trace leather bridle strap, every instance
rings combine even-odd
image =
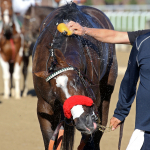
[[[119,136],[118,149],[119,150],[121,149],[121,144],[123,133],[124,121],[120,124],[120,132]]]
[[[50,138],[49,146],[48,150],[53,150],[54,145],[57,135],[58,134],[57,145],[56,146],[56,150],[60,150],[61,145],[64,132],[63,122],[59,123],[59,124],[55,130],[51,139]],[[59,135],[58,133],[59,132]]]
[[[64,131],[64,127],[62,125],[59,131],[57,143],[56,148],[56,150],[60,150],[62,142]]]
[[[86,144],[82,139],[80,143],[80,144],[77,149],[78,150],[83,150],[83,149]]]
[[[56,72],[52,74],[46,78],[46,82],[47,82],[56,76],[66,71],[71,70],[75,70],[74,67],[68,67],[64,68],[60,70],[59,70]]]

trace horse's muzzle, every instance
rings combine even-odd
[[[13,33],[12,31],[12,27],[11,29],[9,25],[5,25],[4,28],[4,34],[7,39],[10,39]]]
[[[75,124],[77,131],[78,129],[81,133],[86,134],[90,134],[94,133],[97,129],[97,125],[96,120],[94,120],[92,116],[90,114],[86,114],[85,112],[78,118],[74,119]]]

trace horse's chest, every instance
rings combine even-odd
[[[19,51],[19,43],[15,44],[17,43],[13,41],[15,40],[9,39],[11,40],[7,40],[3,41],[3,43],[1,45],[1,54],[2,52],[4,56],[7,61],[9,61],[15,58],[16,54],[17,55]]]

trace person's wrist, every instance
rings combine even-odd
[[[86,35],[87,31],[87,27],[83,27],[83,35]]]

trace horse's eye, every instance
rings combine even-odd
[[[76,78],[76,82],[79,83],[80,81],[80,77],[78,75]]]
[[[49,71],[53,71],[56,65],[56,62],[52,62],[50,67],[48,69]]]

